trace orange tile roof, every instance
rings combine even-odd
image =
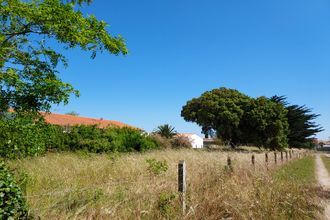
[[[116,121],[99,119],[83,117],[70,115],[63,114],[49,113],[42,113],[43,116],[44,114],[45,121],[50,124],[58,125],[63,126],[86,125],[96,125],[100,128],[105,128],[110,126],[125,127],[132,127],[132,126]]]

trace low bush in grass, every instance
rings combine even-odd
[[[11,174],[5,166],[3,162],[0,162],[0,219],[27,219],[28,213],[25,199],[24,199],[20,188],[19,188],[14,180],[13,176]]]

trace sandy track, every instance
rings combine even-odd
[[[320,154],[317,154],[316,157],[316,173],[319,184],[321,185],[324,190],[330,190],[330,177],[328,172],[320,156]],[[330,201],[325,201],[325,219],[330,219]]]

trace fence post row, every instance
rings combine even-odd
[[[278,153],[274,152],[274,161],[276,165],[277,163],[277,154]]]
[[[186,192],[186,164],[184,160],[180,160],[178,166],[178,190],[180,194],[180,198],[182,207],[183,215],[185,215],[186,209],[186,200],[185,196]]]
[[[286,150],[285,154],[286,158],[286,161],[288,161],[288,152]]]
[[[281,150],[281,161],[283,164],[283,152]]]

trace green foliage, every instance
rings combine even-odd
[[[59,150],[62,150],[62,148],[70,150],[85,150],[89,152],[97,153],[108,152],[128,152],[137,151],[142,152],[147,150],[154,149],[158,148],[157,142],[153,138],[148,136],[140,130],[133,128],[125,127],[121,128],[115,127],[109,127],[105,129],[100,129],[96,126],[89,126],[82,125],[71,127],[68,131],[60,136],[64,141],[64,146],[59,148]]]
[[[158,207],[160,211],[163,216],[168,218],[169,219],[173,218],[175,213],[175,201],[177,198],[178,197],[177,194],[171,193],[163,193],[159,195]]]
[[[288,141],[290,147],[303,148],[314,148],[313,137],[320,132],[324,129],[314,121],[319,115],[311,113],[313,111],[305,106],[293,105],[289,105],[286,100],[286,97],[282,96],[274,96],[270,99],[275,102],[284,105],[287,110],[287,117],[289,125],[289,129],[290,131],[288,135]]]
[[[79,116],[79,113],[75,112],[76,111],[73,111],[66,113],[67,115],[78,116]]]
[[[137,151],[141,152],[161,147],[159,143],[152,137],[137,129],[126,127],[121,128],[117,127],[111,127],[104,129],[99,129],[96,125],[92,126],[86,126],[84,125],[65,128],[59,126],[47,124],[40,118],[30,115],[12,114],[11,118],[6,118],[2,117],[0,120],[0,157],[13,159],[30,156],[35,156],[43,154],[48,150],[65,151],[84,151],[93,153],[114,152],[128,152]]]
[[[23,157],[30,156],[36,156],[41,154],[45,152],[46,148],[46,144],[45,140],[47,140],[47,135],[44,131],[45,126],[46,126],[40,118],[36,118],[30,115],[24,115],[12,114],[13,119],[5,118],[0,119],[0,157],[13,158]]]
[[[258,145],[256,146],[278,149],[287,147],[287,142],[288,126],[285,109],[281,104],[277,104],[264,97],[260,97],[256,99],[251,98],[243,94],[236,90],[224,88],[220,88],[202,94],[199,98],[195,98],[189,101],[183,108],[181,114],[184,119],[188,121],[195,122],[202,127],[203,133],[208,134],[214,129],[218,137],[226,143],[232,146],[243,145]]]
[[[161,125],[157,127],[157,128],[154,132],[154,133],[159,135],[165,138],[171,138],[177,134],[177,131],[176,133],[175,128],[168,124],[163,124],[165,125]]]
[[[155,175],[159,175],[166,172],[168,169],[168,165],[166,161],[165,160],[161,161],[159,161],[155,159],[147,159],[146,162],[148,165],[148,171],[153,174]]]
[[[0,219],[27,219],[28,214],[25,200],[20,189],[17,185],[13,177],[5,166],[3,162],[0,162]]]
[[[111,127],[105,130],[105,134],[108,139],[111,143],[112,149],[112,151],[127,152],[135,151],[139,151],[141,152],[153,149],[158,148],[158,146],[154,139],[138,129],[126,127],[120,128],[111,128]]]
[[[221,137],[224,141],[229,142],[234,142],[236,145],[239,141],[239,137],[240,133],[239,128],[240,122],[244,114],[245,107],[252,99],[236,90],[224,88],[214,89],[214,90],[203,93],[199,98],[195,98],[187,102],[187,103],[182,110],[181,115],[186,121],[195,122],[202,127],[204,134],[207,130],[214,129],[217,133],[218,137]]]
[[[90,0],[76,0],[72,1],[54,0],[35,0],[31,1],[15,0],[0,0],[0,107],[0,111],[4,111],[11,107],[18,111],[25,110],[32,110],[36,112],[41,110],[48,111],[52,104],[67,103],[69,98],[72,93],[78,96],[78,91],[74,89],[71,85],[62,81],[58,75],[58,65],[62,64],[68,66],[64,56],[52,49],[53,42],[57,42],[62,45],[66,49],[78,47],[86,51],[91,51],[93,59],[98,51],[107,51],[115,55],[122,54],[126,54],[127,50],[122,36],[113,37],[106,31],[107,25],[104,21],[99,21],[93,15],[85,16],[75,4],[90,3]]]
[[[286,116],[287,112],[284,107],[280,104],[274,102],[265,97],[260,97],[251,101],[246,110],[242,123],[242,135],[247,143],[252,143],[259,147],[265,146],[270,147],[274,149],[279,149],[284,148],[288,146],[287,136],[289,132],[288,128],[288,124]]]

